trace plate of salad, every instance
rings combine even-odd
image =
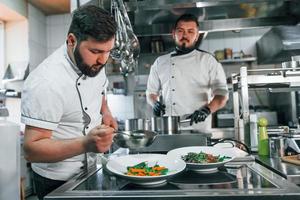
[[[168,155],[177,159],[182,159],[186,164],[188,169],[196,171],[203,173],[209,173],[218,171],[218,167],[222,166],[226,163],[234,159],[235,155],[235,154],[232,149],[233,148],[212,147],[206,146],[193,146],[189,147],[185,147],[174,149],[168,152],[167,155]]]
[[[165,182],[168,178],[177,174],[185,169],[186,164],[183,160],[179,158],[175,158],[168,156],[164,154],[134,154],[132,155],[127,155],[113,158],[108,161],[106,167],[107,170],[117,175],[118,176],[126,179],[133,183],[141,185],[147,185],[160,184]]]

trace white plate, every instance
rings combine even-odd
[[[216,172],[218,167],[222,166],[226,163],[234,159],[235,155],[231,148],[213,147],[205,146],[193,146],[189,147],[184,147],[175,149],[168,152],[167,155],[171,156],[177,159],[182,159],[182,156],[186,155],[190,152],[198,153],[202,152],[216,156],[220,155],[221,156],[227,156],[231,158],[226,159],[222,162],[212,163],[186,163],[188,169],[197,171],[203,173],[207,173]]]
[[[166,180],[170,177],[184,170],[186,166],[186,163],[182,159],[178,159],[168,156],[164,154],[136,154],[132,155],[127,155],[110,159],[107,163],[106,168],[111,172],[121,177],[129,180],[130,182],[141,185],[147,185],[160,184],[167,181]],[[128,166],[133,166],[142,162],[148,162],[148,166],[153,166],[157,164],[168,168],[168,172],[166,175],[156,176],[130,176],[125,174]]]

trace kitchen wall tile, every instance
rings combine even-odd
[[[33,19],[30,19],[29,26],[29,38],[34,41],[38,42],[40,45],[45,46],[46,46],[47,37],[46,26],[46,25],[37,20]]]
[[[28,4],[28,14],[29,18],[31,17],[43,23],[46,23],[46,16],[38,9],[34,6],[30,4]]]
[[[218,32],[214,33],[209,33],[207,37],[208,41],[208,48],[209,52],[214,53],[214,51],[218,50],[223,49],[225,48],[224,37],[224,33],[222,32]]]
[[[46,47],[44,46],[42,46],[38,43],[34,41],[30,40],[29,42],[30,52],[30,69],[34,69],[37,66],[45,59],[47,54],[46,53]]]
[[[47,25],[53,26],[58,25],[64,24],[64,15],[62,14],[58,14],[60,15],[53,15],[47,16]]]
[[[234,51],[232,52],[237,52],[241,51],[241,42],[240,33],[238,32],[227,31],[225,32],[224,33],[224,48],[230,48]]]
[[[46,58],[47,54],[46,55],[47,49],[47,41],[46,20],[46,16],[39,10],[33,6],[29,4],[28,8],[28,12],[29,34],[29,55],[30,70],[32,70],[37,66]]]
[[[208,40],[206,39],[204,39],[201,43],[199,47],[200,49],[205,51],[209,51],[209,47]]]
[[[63,15],[64,19],[64,24],[65,24],[68,29],[70,24],[71,24],[72,16],[71,14],[70,14],[65,14]]]
[[[63,14],[61,15],[56,15],[48,16],[46,20],[47,22],[47,28],[46,26],[47,34],[47,54],[49,55],[55,50],[58,48],[65,42],[71,19],[71,14]]]

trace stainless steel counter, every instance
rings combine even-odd
[[[182,184],[178,183],[175,175],[175,180],[169,179],[167,184],[163,186],[146,188],[133,185],[126,180],[113,175],[100,166],[75,177],[62,186],[45,197],[45,200],[55,199],[59,200],[74,199],[80,199],[84,200],[91,199],[154,199],[207,199],[222,200],[226,199],[243,200],[257,199],[288,200],[293,200],[300,199],[300,188],[282,177],[256,162],[231,162],[226,165],[225,171],[220,171],[219,174],[189,174],[193,172],[187,171],[183,172],[182,176],[190,179]],[[222,173],[227,173],[225,180],[221,178],[220,183],[218,177],[223,177]],[[191,179],[197,180],[197,184],[191,184]],[[207,183],[202,184],[204,178],[200,177],[206,177]]]
[[[278,174],[284,177],[291,182],[300,185],[300,166],[298,166],[294,164],[283,162],[282,162],[280,158],[270,158],[267,156],[256,156],[256,158],[257,162],[270,169],[271,169]]]

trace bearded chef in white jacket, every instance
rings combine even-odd
[[[210,53],[197,49],[196,45],[199,35],[199,24],[196,17],[190,14],[185,14],[178,18],[172,31],[172,35],[176,45],[175,51],[157,58],[151,68],[146,91],[148,103],[153,107],[154,115],[159,116],[188,116],[191,120],[190,124],[195,129],[204,132],[208,132],[211,128],[211,114],[225,106],[228,98],[228,91],[225,74],[221,64]],[[163,102],[159,101],[160,92],[162,96]]]

